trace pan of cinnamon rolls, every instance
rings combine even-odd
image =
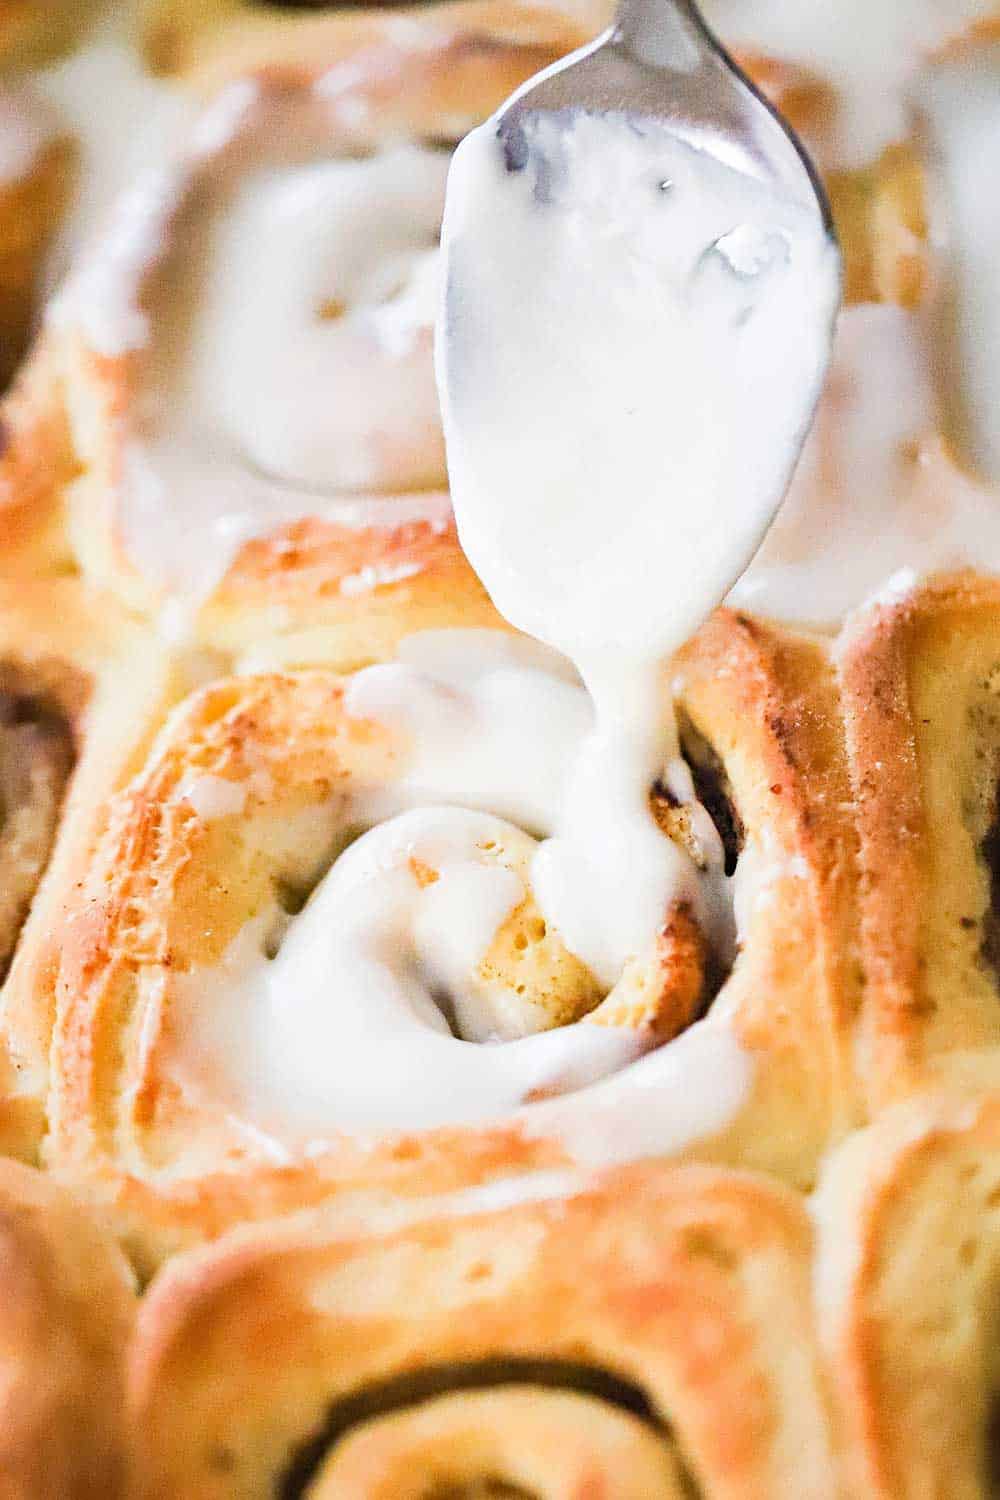
[[[610,773],[574,791],[581,748],[610,735],[590,668],[512,624],[470,562],[442,374],[456,151],[518,89],[614,24],[598,0],[152,1],[0,4],[0,1393],[0,1496],[26,1500],[981,1500],[1000,1495],[1000,752],[1000,12],[994,0],[703,0],[704,20],[804,144],[826,192],[840,243],[842,298],[822,393],[786,498],[751,565],[644,677],[643,730],[658,752],[624,794]],[[606,874],[649,862],[677,873],[649,921],[621,924]],[[501,405],[486,416],[510,455],[535,451]],[[567,403],[538,417],[568,448],[583,441]],[[632,554],[645,598],[665,561],[652,546]],[[538,358],[584,363],[590,347],[556,348],[539,326]],[[571,586],[558,548],[542,560],[554,594]],[[622,460],[620,530],[632,523],[632,469]],[[558,172],[536,184],[539,214],[559,203]],[[625,628],[594,600],[610,648]]]

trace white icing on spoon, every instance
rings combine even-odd
[[[673,726],[660,707],[659,664],[693,631],[747,564],[784,493],[822,381],[839,286],[838,260],[806,183],[801,200],[745,163],[737,167],[681,140],[661,122],[579,112],[525,117],[526,165],[512,169],[494,121],[467,136],[452,161],[444,229],[448,290],[438,344],[438,367],[455,511],[464,548],[500,610],[514,623],[574,659],[595,701],[598,722],[571,775],[556,835],[535,856],[535,884],[544,915],[605,983],[650,942],[658,921],[691,881],[683,854],[655,828],[648,806],[648,789],[677,750]]]

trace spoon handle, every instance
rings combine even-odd
[[[643,63],[687,74],[695,73],[704,68],[718,44],[709,32],[694,0],[619,0],[613,30],[613,40]]]

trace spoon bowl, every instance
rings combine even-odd
[[[442,236],[444,291],[436,354],[453,502],[462,546],[501,612],[517,626],[569,655],[593,681],[596,658],[656,662],[675,651],[742,575],[783,501],[825,378],[840,291],[840,264],[827,201],[797,140],[714,41],[690,0],[624,0],[614,27],[593,43],[537,77],[460,144],[451,163]]]
[[[524,127],[530,117],[545,116],[568,119],[579,112],[599,114],[622,113],[638,120],[654,120],[682,140],[747,175],[758,177],[792,196],[812,200],[829,237],[836,240],[830,206],[822,184],[800,139],[747,77],[710,31],[692,0],[621,0],[614,24],[597,39],[536,75],[515,92],[494,118],[510,171],[522,169],[539,146],[528,142]]]

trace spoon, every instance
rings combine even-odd
[[[840,291],[840,265],[829,205],[802,146],[707,31],[692,0],[621,0],[615,24],[595,42],[539,74],[458,146],[450,169],[442,236],[445,290],[435,349],[452,496],[461,544],[498,608],[515,625],[573,658],[592,687],[598,660],[617,659],[612,675],[624,682],[634,663],[662,661],[696,629],[746,568],[782,503],[823,385]]]
[[[529,149],[523,128],[526,117],[571,112],[620,113],[665,123],[673,134],[738,169],[762,177],[796,196],[814,197],[819,218],[832,241],[836,240],[829,201],[805,148],[790,126],[760,93],[710,31],[693,0],[620,0],[614,24],[594,41],[527,80],[493,118],[511,172],[527,166]]]

